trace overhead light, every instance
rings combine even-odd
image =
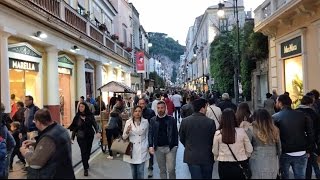
[[[45,33],[44,33],[40,31],[38,31],[35,33],[35,37],[39,37],[43,39],[48,37],[47,36]]]
[[[222,3],[220,3],[218,4],[218,8],[217,15],[220,17],[224,17],[225,12],[224,11],[224,6],[226,6]]]
[[[80,48],[77,46],[75,45],[71,47],[71,49],[76,51],[80,51]]]

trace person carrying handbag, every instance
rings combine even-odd
[[[250,178],[250,173],[248,164],[248,160],[253,150],[253,148],[248,137],[248,136],[243,128],[238,128],[237,126],[235,114],[232,109],[227,108],[222,112],[220,128],[216,132],[213,141],[213,147],[212,151],[214,155],[214,159],[219,162],[218,167],[218,171],[220,179],[245,179]]]
[[[124,140],[129,139],[129,141],[133,144],[132,149],[132,153],[131,157],[127,155],[123,155],[123,160],[128,163],[129,163],[131,168],[133,179],[144,179],[144,174],[145,162],[150,158],[148,150],[149,146],[148,141],[148,136],[149,124],[147,119],[142,118],[142,107],[140,106],[136,106],[133,110],[133,115],[131,119],[127,120],[125,125],[124,130],[122,137]]]
[[[112,140],[117,138],[122,132],[121,133],[122,127],[122,119],[120,116],[120,112],[117,110],[113,110],[110,114],[110,116],[106,130],[107,143],[108,145],[109,154],[107,157],[107,159],[113,159],[113,153],[111,149],[112,141]],[[118,157],[121,154],[117,154]]]

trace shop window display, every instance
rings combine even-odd
[[[23,70],[15,69],[10,69],[9,73],[10,77],[10,94],[15,94],[16,96],[16,100],[24,102],[24,99],[26,95],[30,95],[34,97],[34,102],[36,105],[38,101],[39,103],[40,97],[36,95],[40,95],[40,89],[36,87],[39,82],[37,81],[38,77],[38,72],[32,71]]]
[[[59,86],[60,86],[59,90],[60,108],[61,121],[62,125],[66,127],[70,125],[71,123],[71,91],[70,87],[71,75],[65,74],[60,74],[59,72]]]
[[[302,60],[301,56],[300,56],[284,60],[285,64],[285,91],[289,92],[291,98],[293,102],[293,107],[297,107],[300,103],[300,99],[302,99],[303,93],[303,75]]]

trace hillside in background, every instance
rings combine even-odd
[[[176,42],[173,38],[167,36],[167,34],[155,32],[150,32],[148,33],[149,37],[149,42],[152,43],[152,47],[149,50],[150,55],[159,55],[166,56],[171,59],[174,63],[179,62],[180,58],[181,57],[179,56],[184,54],[184,46],[180,45],[177,40]]]

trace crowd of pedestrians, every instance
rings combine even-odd
[[[199,94],[192,92],[166,92],[154,94],[143,94],[140,98],[136,96],[126,103],[120,95],[111,98],[108,106],[98,97],[94,102],[89,97],[85,100],[81,96],[77,108],[77,113],[68,129],[72,132],[71,138],[67,129],[52,120],[49,110],[39,108],[33,104],[33,97],[25,96],[25,103],[17,102],[12,104],[13,113],[5,115],[3,103],[1,106],[0,139],[0,178],[8,178],[8,173],[12,171],[13,159],[16,155],[26,167],[27,177],[36,179],[47,178],[75,178],[72,164],[71,145],[76,137],[80,148],[82,161],[84,169],[84,176],[88,176],[90,155],[94,137],[101,137],[101,129],[96,122],[94,115],[98,115],[95,109],[107,110],[110,112],[106,133],[108,144],[108,154],[107,159],[112,160],[116,153],[111,151],[112,141],[120,136],[125,140],[129,140],[132,144],[132,155],[123,155],[123,161],[130,165],[133,179],[143,179],[145,174],[144,167],[148,162],[148,178],[153,177],[154,161],[157,161],[161,179],[176,179],[176,159],[179,140],[184,147],[183,162],[187,164],[192,179],[211,179],[212,177],[214,163],[218,163],[218,174],[221,179],[274,179],[278,178],[289,179],[291,166],[295,179],[311,179],[313,169],[316,177],[320,179],[320,172],[317,160],[320,153],[320,102],[318,90],[312,90],[303,96],[300,104],[297,108],[293,108],[289,93],[277,95],[276,91],[266,94],[266,99],[261,109],[252,110],[246,102],[237,104],[233,103],[228,93],[213,93]],[[132,107],[132,112],[128,120],[122,118],[127,107]],[[124,127],[121,123],[125,120]],[[14,95],[11,99],[14,103]]]

